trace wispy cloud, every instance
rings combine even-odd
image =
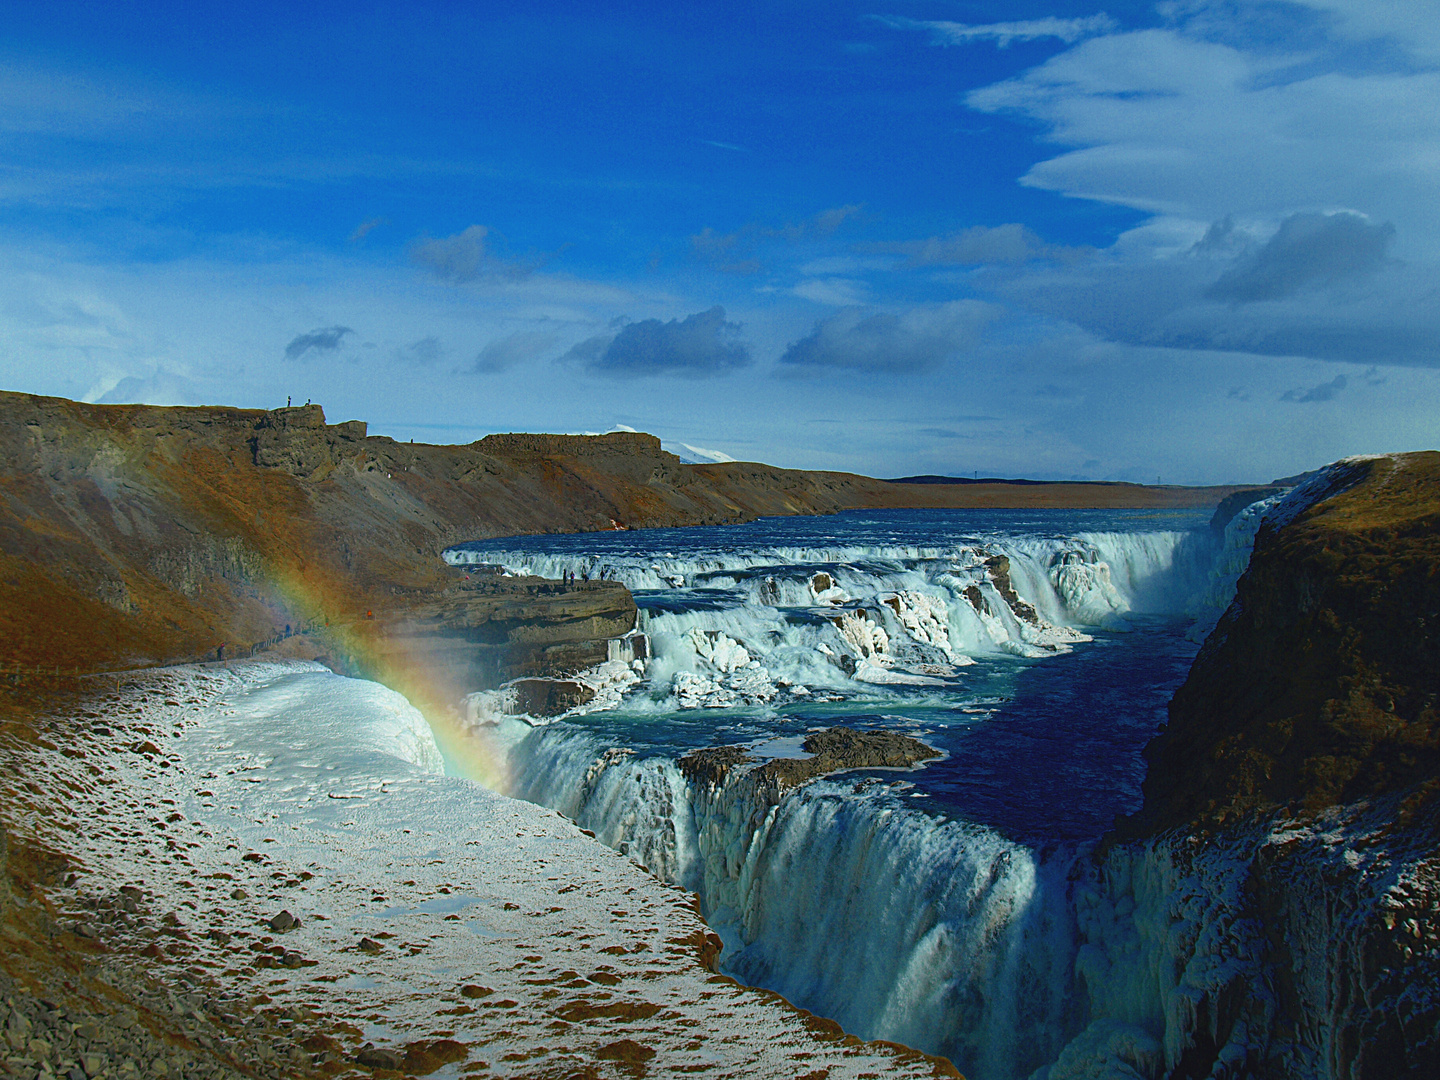
[[[793,295],[818,303],[834,306],[851,306],[865,303],[869,298],[868,291],[864,283],[854,279],[832,277],[804,279],[790,290]]]
[[[877,21],[893,29],[925,31],[930,35],[930,43],[939,46],[961,45],[979,41],[993,41],[1001,48],[1007,48],[1012,42],[1045,39],[1056,39],[1069,44],[1091,36],[1113,32],[1119,25],[1107,14],[1077,18],[1063,18],[1049,17],[1033,20],[973,25],[949,21],[921,20],[897,16],[873,16]]]
[[[757,248],[769,240],[795,244],[828,238],[863,209],[862,204],[847,204],[824,210],[809,218],[776,226],[753,222],[727,233],[719,233],[708,226],[690,237],[691,250],[695,256],[712,262],[744,267],[759,266],[758,260],[750,257]]]
[[[464,371],[471,374],[492,374],[507,370],[534,359],[555,348],[559,341],[556,334],[546,331],[520,331],[494,339],[487,343],[478,353],[473,364]]]
[[[362,222],[354,229],[349,238],[351,242],[357,242],[363,239],[372,231],[376,228],[386,223],[386,219],[382,217],[373,217]]]
[[[1092,253],[1092,249],[1049,245],[1027,227],[1016,222],[995,227],[976,226],[951,234],[912,241],[880,242],[859,245],[858,250],[883,254],[904,255],[911,267],[997,264],[1014,264],[1036,259],[1076,259]]]
[[[440,341],[436,336],[430,335],[396,350],[398,358],[404,361],[424,365],[432,365],[441,359],[445,351]]]
[[[1332,400],[1347,387],[1348,381],[1346,375],[1340,374],[1332,380],[1307,389],[1299,389],[1287,391],[1279,397],[1281,401],[1296,403],[1325,402]]]
[[[322,352],[333,352],[339,349],[345,336],[354,332],[350,327],[336,325],[317,329],[297,336],[285,347],[284,354],[288,360],[298,360],[311,351]]]
[[[534,271],[536,265],[505,259],[495,254],[487,241],[491,231],[486,225],[471,225],[460,233],[440,238],[423,238],[412,245],[410,253],[412,262],[428,270],[441,280],[454,284],[463,284],[483,277],[522,278]]]

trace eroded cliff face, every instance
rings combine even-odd
[[[1171,708],[1168,729],[1151,744],[1143,810],[1118,828],[1091,877],[1075,886],[1081,943],[1076,969],[1089,1017],[1048,1076],[1381,1078],[1436,1075],[1440,1068],[1440,733],[1440,453],[1419,453],[1338,463],[1313,477],[1270,511],[1232,605],[1205,644]]]
[[[231,654],[303,624],[328,621],[364,638],[374,625],[390,625],[461,578],[438,557],[446,546],[464,540],[520,533],[721,522],[755,514],[661,450],[654,437],[623,432],[600,437],[494,436],[470,446],[423,446],[368,436],[360,421],[328,425],[319,406],[272,411],[101,406],[23,395],[0,394],[0,627],[8,662],[83,671],[211,656],[223,644]],[[836,501],[799,501],[809,513],[836,509]]]

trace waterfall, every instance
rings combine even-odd
[[[1027,844],[946,811],[924,788],[924,774],[821,778],[783,794],[750,779],[751,764],[732,769],[718,784],[691,780],[678,764],[687,748],[725,742],[799,742],[804,728],[829,720],[905,727],[916,714],[934,718],[929,739],[985,722],[994,706],[964,705],[975,672],[997,680],[1105,636],[1148,628],[1156,617],[1207,617],[1228,599],[1254,533],[1248,518],[1220,539],[1204,529],[1057,532],[979,536],[952,543],[932,534],[915,543],[716,544],[669,535],[664,545],[636,536],[634,550],[585,551],[583,540],[493,543],[445,553],[455,566],[493,565],[513,574],[608,576],[635,591],[649,658],[601,713],[545,724],[492,714],[475,728],[508,763],[509,794],[555,808],[666,880],[697,892],[707,918],[725,940],[722,968],[737,979],[773,989],[864,1037],[888,1038],[949,1056],[967,1073],[988,1080],[1009,1080],[1047,1068],[1088,1024],[1075,971],[1096,972],[1077,932],[1076,882],[1085,879],[1086,844]],[[1045,783],[1014,761],[1015,783]]]

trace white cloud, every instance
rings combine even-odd
[[[1015,78],[969,93],[966,104],[982,112],[1017,114],[1046,124],[1050,141],[1075,148],[1033,166],[1021,181],[1031,186],[1201,221],[1249,215],[1276,220],[1300,210],[1352,209],[1396,224],[1398,253],[1440,255],[1440,201],[1433,197],[1440,180],[1440,71],[1354,73],[1327,70],[1292,79],[1285,74],[1295,59],[1189,37],[1179,28],[1110,35],[1086,41]]]
[[[162,107],[151,97],[61,70],[39,70],[0,63],[0,131],[73,135],[92,135],[161,111]]]
[[[207,404],[203,391],[193,380],[158,365],[151,376],[127,376],[96,400],[101,404],[143,404],[163,406],[191,406]]]
[[[813,302],[831,306],[851,306],[864,303],[868,298],[868,291],[863,281],[852,279],[833,277],[807,279],[797,284],[790,290],[793,295]]]
[[[625,378],[661,375],[701,378],[724,374],[749,366],[752,361],[750,346],[740,338],[741,325],[728,320],[724,307],[716,305],[707,310],[667,321],[652,318],[635,322],[619,319],[611,332],[587,338],[573,346],[561,359],[580,363],[593,374]]]
[[[960,300],[942,304],[917,306],[899,312],[847,309],[817,323],[809,335],[791,343],[779,362],[793,372],[844,369],[883,373],[906,373],[931,368],[951,360],[975,345],[983,328],[1000,314],[995,306],[972,300]]]
[[[1387,39],[1417,56],[1432,59],[1440,58],[1440,5],[1431,0],[1298,0],[1309,7],[1335,16],[1337,31],[1353,42]]]
[[[547,331],[518,331],[497,338],[486,343],[477,355],[474,362],[466,371],[477,374],[485,374],[503,371],[537,358],[556,347],[560,339],[555,333]]]
[[[1070,44],[1085,37],[1110,31],[1116,28],[1116,22],[1103,12],[1097,15],[1078,18],[1064,18],[1048,17],[1031,20],[974,25],[945,21],[918,20],[901,17],[878,16],[878,21],[895,29],[928,31],[932,45],[959,45],[986,40],[993,41],[1001,48],[1007,48],[1012,42],[1042,39],[1056,39]]]
[[[443,238],[424,237],[411,246],[411,259],[417,265],[429,270],[439,279],[454,284],[462,284],[483,277],[521,278],[530,275],[535,266],[497,256],[487,241],[491,231],[484,225],[472,225],[459,233]]]
[[[1372,15],[1343,0],[1318,0],[1278,12],[1253,4],[1223,6],[1201,2],[1162,5],[1169,27],[1093,37],[1015,77],[968,94],[970,108],[1038,121],[1062,152],[1031,167],[1022,184],[1147,211],[1155,215],[1098,256],[1060,265],[993,266],[976,280],[1012,301],[1126,344],[1431,367],[1440,365],[1440,297],[1433,288],[1440,263],[1440,72],[1404,59],[1398,47],[1356,51],[1346,45],[1404,33],[1405,14],[1392,4]],[[1270,14],[1288,20],[1285,33],[1264,32]]]
[[[1350,213],[1329,215],[1295,214],[1265,234],[1223,219],[1185,249],[1172,250],[1170,233],[1161,229],[1159,251],[1141,242],[1121,244],[1093,259],[1069,265],[993,270],[979,277],[978,284],[1030,310],[1069,321],[1107,339],[1128,344],[1251,353],[1264,356],[1304,356],[1356,363],[1440,367],[1440,305],[1430,268],[1385,258],[1391,228]]]
[[[995,227],[974,226],[949,235],[932,237],[917,241],[872,243],[864,246],[863,250],[908,256],[910,266],[937,266],[1018,263],[1041,258],[1070,259],[1087,253],[1088,249],[1048,245],[1028,227],[1016,222]]]

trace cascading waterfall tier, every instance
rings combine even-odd
[[[952,1057],[967,1075],[1002,1080],[1046,1067],[1085,1025],[1077,1014],[1074,884],[1088,847],[1117,813],[1134,810],[1143,764],[1138,756],[1196,649],[1184,632],[1221,601],[1216,555],[1238,551],[1192,515],[1142,519],[1121,514],[1059,512],[1010,522],[1000,512],[917,512],[764,522],[740,529],[492,541],[446,552],[455,565],[493,564],[513,573],[618,579],[635,592],[648,657],[621,656],[579,677],[598,691],[583,709],[552,720],[512,716],[492,702],[472,710],[475,734],[508,763],[509,793],[557,809],[665,879],[697,892],[707,917],[727,944],[721,965],[736,978],[776,990],[862,1036],[890,1038]],[[784,790],[756,779],[768,759],[804,758],[807,733],[834,726],[912,735],[946,755],[916,771],[851,771]],[[680,760],[697,748],[736,745],[745,761],[718,779],[687,776]],[[1059,828],[1033,811],[1036,802],[1057,803],[1071,816]]]

